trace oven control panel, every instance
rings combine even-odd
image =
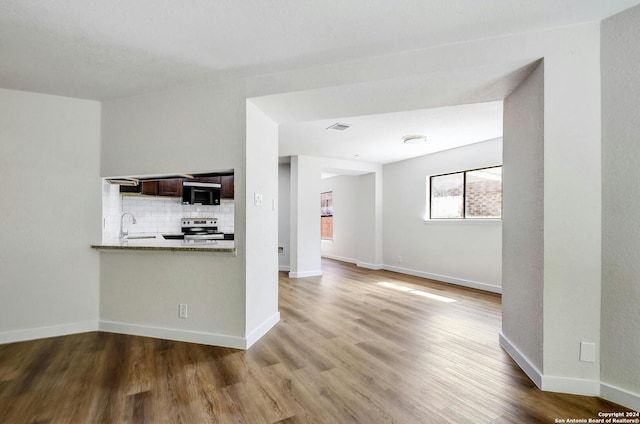
[[[181,223],[181,227],[210,227],[217,226],[217,218],[182,218]]]

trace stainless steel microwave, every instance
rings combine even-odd
[[[182,200],[184,204],[219,205],[220,204],[221,184],[217,183],[208,183],[184,181],[183,186]]]

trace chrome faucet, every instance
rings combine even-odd
[[[124,237],[128,235],[128,231],[123,231],[123,221],[126,214],[130,215],[132,219],[132,224],[136,224],[136,219],[133,214],[129,212],[126,212],[122,214],[120,222],[120,226],[119,239],[123,239]]]

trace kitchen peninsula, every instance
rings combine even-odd
[[[216,252],[236,254],[235,243],[233,240],[222,240],[204,245],[186,244],[179,240],[164,240],[161,235],[142,235],[122,240],[113,240],[109,242],[104,242],[98,245],[92,245],[92,247],[101,250],[122,250],[153,251],[182,251],[205,252]]]
[[[93,245],[97,250],[141,250],[218,252],[235,254],[234,227],[234,204],[233,171],[214,173],[143,177],[106,178],[102,182],[103,217],[102,243]]]
[[[235,243],[235,203],[233,185],[233,170],[206,174],[178,174],[158,176],[103,178],[102,183],[102,241],[91,246],[100,254],[100,330],[105,331],[245,349],[251,343],[244,333],[244,287],[236,278],[242,271],[241,251],[237,251]],[[226,185],[223,191],[221,180],[224,175]]]

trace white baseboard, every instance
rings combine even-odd
[[[101,331],[140,336],[195,343],[241,349],[247,349],[256,342],[280,321],[280,313],[276,312],[264,322],[251,332],[246,338],[226,335],[188,330],[181,330],[168,328],[148,326],[108,321],[99,321],[99,330]]]
[[[277,312],[274,314],[255,329],[251,333],[246,336],[245,345],[245,349],[247,349],[253,345],[256,342],[278,323],[280,319],[280,314],[281,313]]]
[[[98,321],[81,321],[83,322],[78,322],[42,327],[19,330],[15,330],[4,332],[0,332],[0,344],[12,343],[17,342],[31,340],[75,334],[94,331],[98,331]]]
[[[348,263],[357,264],[357,260],[356,259],[340,256],[328,254],[322,254],[322,257]]]
[[[606,399],[619,404],[627,407],[636,411],[640,411],[640,394],[631,392],[627,390],[611,385],[607,383],[601,383],[600,388],[600,396]]]
[[[376,270],[380,270],[384,269],[384,265],[380,264],[373,264],[362,262],[357,262],[357,266],[360,267],[368,269]]]
[[[9,331],[0,333],[0,344],[4,344],[53,337],[96,331],[101,331],[157,338],[241,349],[246,349],[256,342],[274,326],[280,321],[280,315],[278,311],[254,330],[246,338],[212,333],[147,326],[109,321],[89,321],[34,328],[30,329]]]
[[[502,287],[484,283],[436,274],[389,265],[379,264],[373,264],[359,261],[355,259],[333,255],[322,254],[322,257],[355,264],[359,267],[375,270],[380,270],[382,269],[409,275],[441,281],[462,286],[481,290],[501,294],[502,292]]]
[[[542,390],[546,391],[589,396],[600,396],[600,382],[597,380],[591,380],[575,378],[551,376],[544,375],[542,382]]]
[[[289,277],[292,278],[303,278],[308,277],[319,276],[323,275],[321,270],[316,270],[314,271],[293,272],[289,272]]]
[[[245,338],[241,337],[202,332],[189,330],[183,330],[140,325],[109,321],[99,321],[99,330],[101,331],[140,336],[195,343],[241,349],[246,349],[247,344]]]
[[[600,383],[596,380],[592,380],[573,378],[544,375],[501,331],[499,338],[500,345],[511,357],[532,381],[537,387],[544,391],[591,396],[600,396]]]
[[[409,275],[426,278],[462,286],[481,290],[501,294],[503,289],[499,286],[468,280],[420,271],[390,265],[378,264],[373,264],[359,261],[355,259],[333,255],[322,254],[322,257],[355,264],[359,267],[374,270],[380,270],[382,269]]]
[[[328,254],[323,254],[322,257],[343,262],[355,264],[359,267],[375,270],[379,270],[383,269],[384,265],[380,264],[373,264],[359,261],[356,259]]]
[[[384,265],[383,269],[404,274],[416,276],[440,281],[467,287],[500,294],[502,293],[502,287],[500,286],[452,277],[415,270],[389,265]]]
[[[277,270],[284,272],[289,272],[290,270],[290,266],[288,265],[279,265],[279,269]]]
[[[533,382],[538,388],[542,388],[542,374],[520,350],[500,331],[499,340],[500,345]]]

